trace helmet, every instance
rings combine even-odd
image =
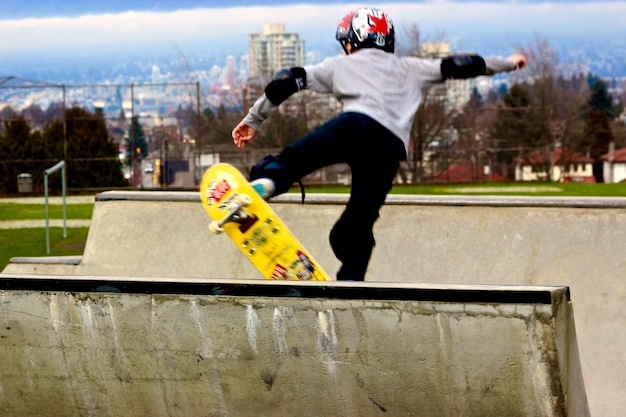
[[[371,8],[360,8],[360,9],[352,11],[345,16],[337,28],[336,38],[341,44],[344,50],[347,54],[346,44],[350,43],[353,48],[376,48],[393,53],[395,44],[393,23],[386,13],[380,10]]]

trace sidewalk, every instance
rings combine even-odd
[[[32,204],[45,204],[45,196],[37,196],[35,197],[24,197],[4,198],[0,198],[0,203]],[[87,195],[83,196],[66,196],[66,204],[90,204],[95,203],[95,195]],[[53,196],[48,198],[48,203],[51,205],[63,205],[63,198],[60,196]]]
[[[34,228],[45,228],[45,219],[37,219],[33,220],[8,220],[0,221],[0,229],[11,229]],[[90,227],[91,223],[91,220],[72,220],[68,219],[66,224],[68,228],[83,227]],[[52,219],[48,221],[50,227],[63,227],[63,219]]]

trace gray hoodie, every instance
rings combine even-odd
[[[407,149],[414,116],[421,102],[424,89],[444,81],[441,72],[441,60],[412,57],[400,57],[378,49],[368,48],[352,54],[329,58],[316,65],[304,66],[308,82],[305,88],[322,93],[330,93],[343,103],[343,112],[357,112],[367,115],[382,124],[402,140]],[[247,125],[258,130],[261,124],[277,106],[273,104],[263,95],[255,103],[244,120]],[[504,58],[486,58],[487,75],[514,70],[514,63]]]

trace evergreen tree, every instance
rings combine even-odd
[[[533,115],[531,111],[531,99],[529,91],[523,86],[519,84],[515,84],[511,88],[508,94],[504,95],[503,106],[499,106],[497,112],[497,117],[492,134],[492,136],[497,144],[496,147],[504,150],[497,153],[498,162],[511,163],[515,157],[526,149],[533,147],[537,143],[536,132],[532,130],[533,122],[532,124]]]
[[[55,162],[44,136],[39,130],[32,130],[27,120],[22,116],[17,116],[4,123],[4,133],[0,133],[0,168],[0,192],[13,193],[18,191],[17,182],[17,175],[24,173],[31,174],[35,191],[42,187],[44,171]]]
[[[202,140],[202,147],[205,149],[211,149],[217,144],[216,139],[217,135],[215,129],[215,116],[211,109],[207,107],[202,113],[200,121],[200,130],[201,128],[200,136]]]
[[[143,129],[140,123],[137,115],[132,117],[131,126],[130,126],[125,137],[125,141],[128,146],[127,161],[131,161],[133,157],[137,160],[148,156],[148,146]]]
[[[588,108],[593,111],[604,112],[609,119],[613,119],[619,115],[623,109],[623,105],[621,103],[618,105],[614,104],[613,100],[608,91],[606,83],[597,77],[590,77],[588,82],[591,90],[591,95],[587,103]]]
[[[5,192],[12,193],[17,192],[17,175],[21,173],[27,173],[31,168],[28,161],[31,157],[28,146],[30,141],[30,128],[24,117],[20,116],[12,119],[4,123],[4,134],[0,134],[0,189]]]
[[[583,137],[581,141],[581,151],[586,153],[595,160],[593,169],[596,182],[604,182],[602,163],[599,157],[608,152],[610,144],[614,140],[610,124],[611,119],[617,115],[621,109],[614,105],[611,97],[608,92],[606,84],[601,80],[597,78],[591,78],[589,82],[591,90],[590,96],[583,111],[583,115],[585,122]]]
[[[95,115],[82,108],[75,106],[65,111],[66,123],[66,139],[62,141],[63,135],[63,124],[55,121],[45,132],[48,137],[48,142],[53,144],[57,158],[63,159],[63,148],[66,144],[66,157],[68,187],[80,188],[120,186],[127,185],[123,177],[118,157],[118,150],[116,145],[109,136],[106,125],[101,113]]]

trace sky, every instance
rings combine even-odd
[[[297,32],[308,41],[306,45],[335,44],[334,35],[337,24],[348,11],[365,4],[345,1],[326,1],[306,2],[295,0],[224,0],[218,1],[202,0],[0,0],[0,58],[16,53],[34,53],[42,50],[109,47],[149,44],[175,45],[181,48],[188,44],[203,44],[208,48],[230,42],[246,46],[249,33],[262,31],[264,23],[285,23],[287,32]],[[534,0],[494,1],[431,0],[427,1],[379,1],[367,5],[384,9],[393,19],[399,37],[407,34],[414,23],[418,25],[424,38],[446,38],[457,42],[458,48],[471,49],[472,36],[518,38],[521,44],[537,34],[552,39],[563,37],[573,38],[626,39],[626,1],[540,1]]]

